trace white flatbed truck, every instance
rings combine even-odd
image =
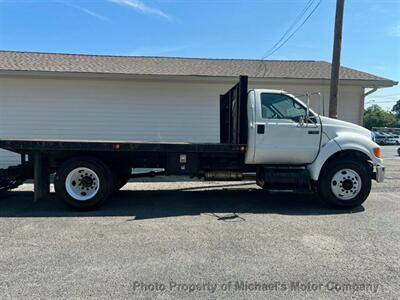
[[[346,122],[321,116],[314,112],[305,104],[294,96],[282,91],[262,89],[248,90],[248,77],[241,76],[240,81],[225,94],[220,96],[220,143],[199,143],[144,141],[111,141],[20,139],[0,139],[0,148],[21,154],[21,165],[0,170],[0,191],[14,188],[28,179],[34,179],[35,199],[46,197],[49,191],[50,174],[54,173],[54,185],[57,196],[74,209],[95,209],[115,191],[120,189],[133,176],[131,168],[156,168],[166,170],[142,175],[184,175],[212,180],[242,180],[246,174],[252,174],[258,185],[267,190],[304,191],[317,192],[322,201],[339,208],[351,208],[361,205],[368,197],[371,187],[371,180],[383,181],[385,171],[381,157],[381,147],[374,142],[370,131],[362,127]]]

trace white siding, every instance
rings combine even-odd
[[[217,90],[210,89],[210,85],[157,82],[73,80],[16,79],[2,79],[0,85],[1,95],[0,136],[4,138],[33,138],[88,139],[92,140],[101,139],[153,141],[174,141],[215,142],[219,140],[218,129],[218,104],[216,100]]]
[[[338,115],[339,119],[358,124],[362,123],[362,120],[364,111],[363,100],[362,102],[363,97],[364,89],[360,87],[349,86],[341,89],[338,96]]]
[[[231,83],[201,83],[151,80],[119,80],[20,78],[0,78],[0,138],[28,138],[110,140],[219,142],[219,95],[231,87]],[[345,87],[340,95],[339,104],[339,117],[355,123],[359,123],[360,88]],[[271,84],[267,83],[251,87],[283,89],[295,94],[313,91],[322,91],[325,97],[325,112],[328,111],[329,86],[321,85]],[[0,150],[0,167],[17,163],[20,156]],[[317,112],[322,112],[320,104],[315,101],[312,105]]]

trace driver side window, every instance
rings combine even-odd
[[[306,109],[289,96],[281,94],[271,93],[261,93],[261,100],[262,118],[267,119],[289,119],[298,122],[303,118],[304,119],[306,115]]]

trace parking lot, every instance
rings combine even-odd
[[[307,297],[316,299],[346,297],[379,297],[398,298],[400,277],[400,159],[393,145],[383,149],[387,171],[385,184],[373,184],[371,195],[362,207],[347,211],[338,211],[322,206],[313,195],[267,194],[251,183],[182,181],[173,183],[167,177],[156,181],[148,179],[129,183],[99,210],[92,212],[76,212],[68,210],[51,195],[49,199],[33,203],[32,184],[26,184],[14,191],[0,196],[0,298],[157,298],[258,298]]]

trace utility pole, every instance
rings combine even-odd
[[[329,117],[333,118],[337,118],[337,108],[338,98],[337,100],[338,92],[339,77],[340,59],[341,53],[342,31],[343,22],[344,4],[344,0],[337,0],[336,9],[335,26],[334,35],[334,39],[333,54],[331,72],[330,90],[329,111]]]

